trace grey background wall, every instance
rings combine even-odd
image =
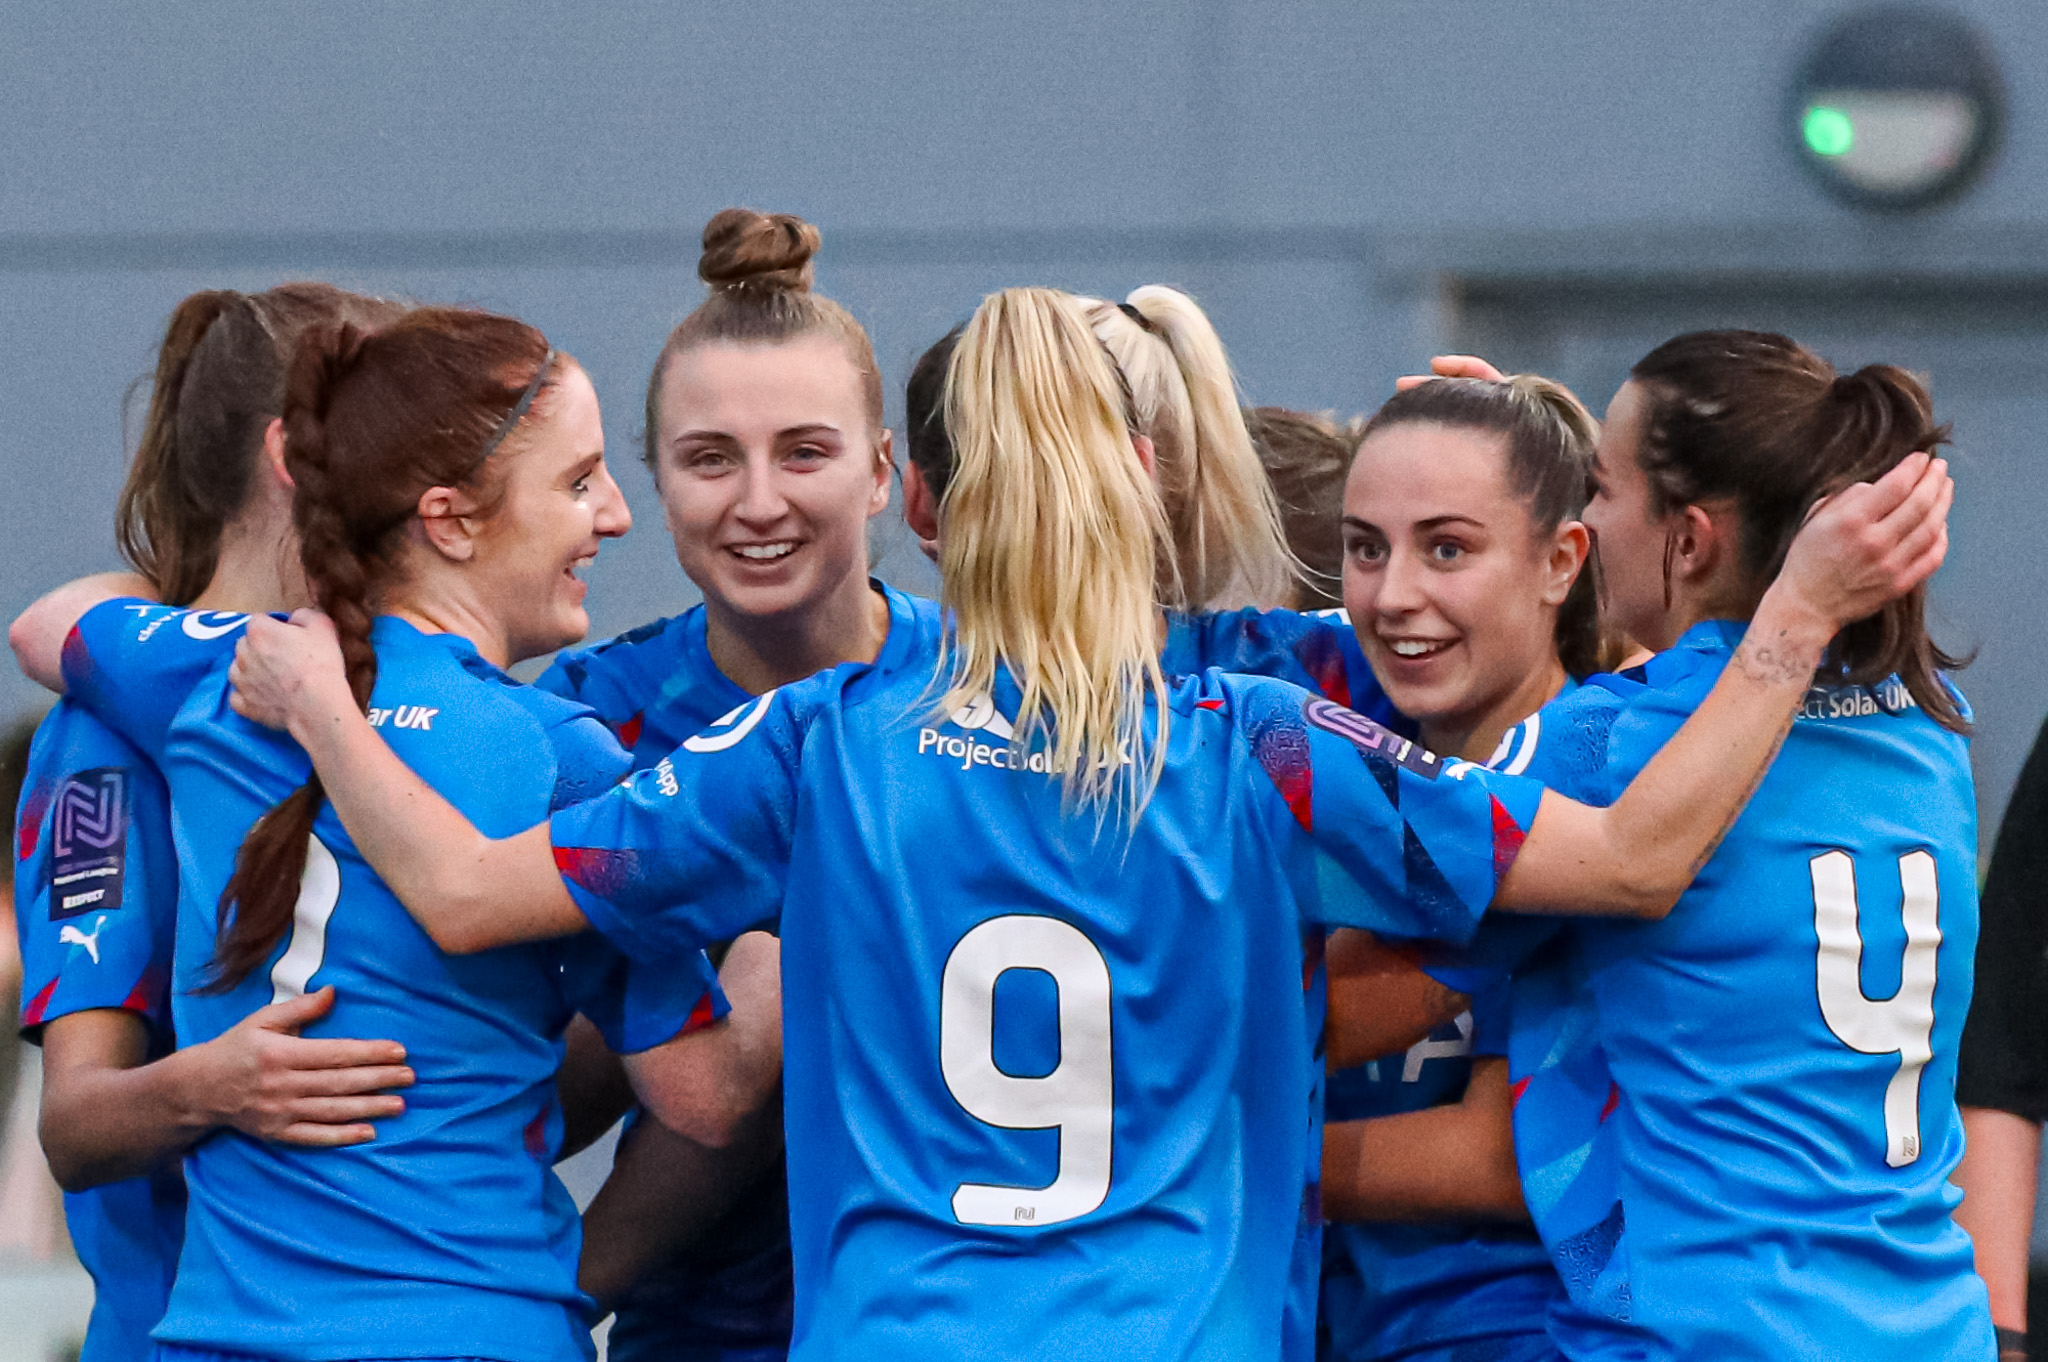
[[[1188,286],[1213,312],[1253,401],[1358,411],[1439,346],[1475,345],[1511,367],[1543,367],[1603,402],[1635,356],[1672,331],[1708,323],[1778,324],[1852,363],[1883,356],[1927,370],[1957,431],[1964,482],[1955,559],[1937,594],[1950,637],[1983,650],[1968,683],[1984,722],[1977,757],[1988,830],[2048,702],[2048,643],[2037,626],[2048,581],[2038,440],[2048,393],[2048,30],[2027,0],[1964,3],[1997,50],[2010,89],[2011,129],[1998,163],[1961,203],[1913,218],[1874,218],[1831,203],[1791,162],[1780,122],[1784,84],[1834,0],[1722,0],[1685,6],[1618,0],[1137,1],[1126,5],[949,3],[538,6],[62,3],[6,0],[0,86],[0,610],[10,613],[54,580],[113,563],[109,514],[124,455],[121,402],[177,298],[199,286],[259,287],[295,275],[518,312],[583,359],[597,380],[617,461],[630,465],[645,371],[667,328],[697,300],[695,233],[712,210],[735,201],[805,213],[826,230],[820,283],[868,322],[893,386],[917,352],[995,286],[1033,281],[1114,294],[1153,280]],[[692,598],[669,554],[643,473],[622,475],[642,525],[594,570],[597,627],[613,631]],[[898,532],[882,532],[883,571],[915,585],[931,581]],[[0,684],[0,710],[35,698],[11,672]]]

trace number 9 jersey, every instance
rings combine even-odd
[[[1174,686],[1163,778],[1136,824],[1067,807],[1039,743],[1017,744],[1015,687],[937,715],[929,665],[890,674],[848,666],[752,701],[613,793],[553,816],[554,853],[577,904],[621,949],[652,958],[777,922],[784,938],[785,1080],[796,1298],[793,1358],[1275,1359],[1305,1173],[1310,1054],[1299,1002],[1304,919],[1456,940],[1468,937],[1534,815],[1541,787],[1480,772],[1454,773],[1370,721],[1282,682],[1209,673]]]
[[[1649,924],[1572,924],[1616,1091],[1605,1118],[1625,1222],[1614,1265],[1628,1286],[1630,1322],[1652,1336],[1652,1355],[1737,1361],[1796,1357],[1981,1359],[1995,1351],[1984,1286],[1974,1272],[1971,1242],[1950,1216],[1960,1197],[1948,1180],[1963,1145],[1955,1099],[1956,1053],[1972,992],[1977,926],[1975,807],[1965,740],[1930,721],[1894,679],[1872,687],[1815,687],[1758,792],[1668,919]],[[1542,745],[1528,771],[1569,796],[1608,804],[1703,700],[1741,635],[1740,625],[1701,623],[1638,672],[1594,679],[1543,711]]]

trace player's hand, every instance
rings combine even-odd
[[[336,993],[332,987],[261,1008],[218,1037],[193,1048],[208,1050],[208,1096],[216,1123],[265,1140],[310,1147],[336,1147],[361,1144],[375,1139],[372,1121],[403,1113],[404,1099],[386,1090],[412,1085],[415,1075],[405,1064],[405,1048],[389,1040],[305,1039],[297,1032],[332,1009]]]
[[[1506,376],[1493,365],[1479,357],[1463,355],[1444,355],[1431,358],[1431,373],[1424,375],[1408,375],[1396,379],[1396,391],[1405,391],[1437,378],[1472,378],[1501,382]]]
[[[1928,580],[1944,560],[1948,546],[1947,518],[1954,492],[1946,460],[1915,452],[1875,482],[1855,484],[1817,503],[1792,544],[1773,591],[1789,591],[1798,602],[1837,630],[1869,615]]]
[[[243,716],[273,729],[292,730],[295,724],[356,710],[332,620],[318,610],[300,609],[282,623],[262,614],[251,617],[229,672],[231,708]]]

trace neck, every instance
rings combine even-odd
[[[871,588],[865,576],[856,576],[829,599],[803,611],[768,617],[738,615],[707,597],[706,603],[706,646],[719,670],[743,691],[756,695],[846,662],[873,662],[883,647],[890,627],[887,600]]]
[[[1425,748],[1437,754],[1482,764],[1492,758],[1506,732],[1551,701],[1563,688],[1569,675],[1554,654],[1532,671],[1521,684],[1478,713],[1422,722],[1419,733]]]
[[[387,592],[374,605],[375,612],[401,618],[424,633],[451,633],[472,642],[481,657],[502,669],[521,659],[512,655],[512,646],[505,629],[479,603],[469,597],[458,582],[437,587],[411,584]]]
[[[241,517],[224,527],[215,569],[205,589],[190,604],[197,609],[251,614],[295,609],[311,602],[290,534],[278,526],[257,523],[259,517]]]

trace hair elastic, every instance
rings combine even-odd
[[[1116,307],[1148,334],[1159,336],[1158,328],[1143,312],[1129,302],[1119,302]]]
[[[485,443],[473,466],[481,466],[512,432],[528,412],[554,366],[559,352],[550,346],[525,390]]]

